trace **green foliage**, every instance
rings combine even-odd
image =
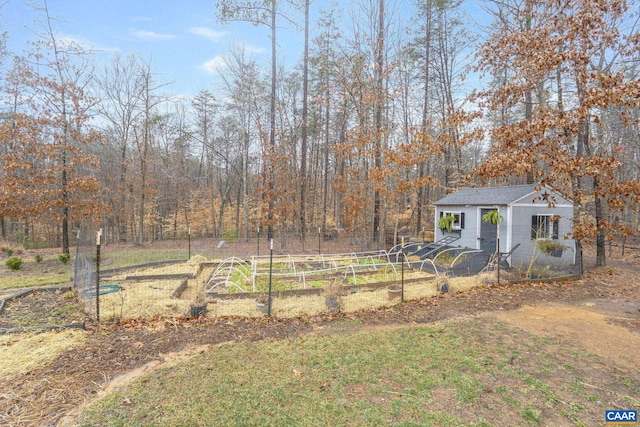
[[[564,250],[566,247],[560,241],[553,239],[541,239],[536,241],[536,245],[541,252],[548,253],[555,250]]]
[[[70,255],[65,253],[58,255],[58,259],[64,264],[68,264],[67,263],[70,259]]]
[[[499,212],[497,209],[488,212],[482,216],[482,221],[494,225],[501,223],[504,219],[504,218]]]
[[[13,249],[8,248],[7,250],[6,248],[6,254],[11,257],[12,256],[14,252]]]
[[[527,423],[537,425],[542,425],[543,421],[541,417],[541,412],[538,410],[534,408],[528,408],[522,411],[522,417]]]
[[[42,256],[40,254],[36,254],[34,258],[34,259],[36,263],[40,263],[42,260]]]
[[[223,238],[231,240],[232,239],[237,239],[238,237],[238,231],[237,229],[233,229],[233,230],[224,231]]]
[[[56,308],[51,312],[51,316],[54,317],[62,317],[69,314],[76,312],[78,310],[78,306],[75,304],[68,304],[61,307]]]
[[[12,270],[20,270],[22,266],[23,261],[21,257],[16,256],[12,256],[14,257],[9,258],[6,262],[7,267]]]
[[[365,258],[362,258],[357,261],[359,265],[363,265],[382,264],[386,264],[387,262],[385,259],[369,257]]]
[[[455,220],[454,216],[450,214],[448,214],[441,217],[438,222],[438,226],[441,230],[449,232],[453,231],[452,230],[452,225]]]

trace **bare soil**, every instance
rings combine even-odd
[[[495,318],[532,333],[561,339],[579,348],[602,357],[615,369],[635,371],[640,364],[640,281],[640,250],[628,250],[624,257],[615,254],[609,258],[609,267],[588,270],[582,280],[542,283],[538,282],[479,287],[463,293],[444,294],[387,308],[352,313],[281,319],[268,318],[164,319],[145,319],[114,325],[99,325],[88,321],[86,343],[55,358],[48,364],[10,378],[0,378],[0,423],[8,425],[35,426],[59,426],[65,416],[75,413],[110,385],[121,384],[116,378],[130,379],[168,361],[201,351],[208,346],[226,342],[274,340],[311,334],[335,324],[353,329],[387,327],[444,321],[463,316],[475,316]],[[64,305],[69,303],[62,293],[38,296],[59,299]],[[625,348],[612,352],[610,342],[625,343]],[[32,310],[37,311],[43,302],[34,297]]]
[[[34,290],[25,295],[7,300],[0,314],[0,330],[26,329],[53,326],[68,325],[85,321],[85,315],[81,304],[74,293],[54,288],[48,289]]]

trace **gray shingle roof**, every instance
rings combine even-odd
[[[435,202],[434,205],[507,205],[518,200],[526,195],[535,193],[535,188],[537,184],[525,184],[520,185],[497,187],[484,187],[463,189],[447,196]]]

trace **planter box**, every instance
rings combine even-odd
[[[402,294],[402,287],[399,285],[391,285],[386,288],[388,293],[388,300],[393,300],[399,298],[401,298]]]

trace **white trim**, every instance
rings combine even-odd
[[[506,247],[505,245],[506,252],[510,251],[513,245],[512,243],[513,235],[513,206],[507,206],[507,209],[505,222],[507,225],[507,230]],[[510,257],[507,261],[511,265]]]
[[[454,220],[455,219],[457,215],[457,219],[458,217],[457,226],[455,220],[451,225],[451,230],[454,231],[458,231],[462,230],[462,213],[464,213],[460,210],[455,211],[451,210],[442,210],[443,216],[444,217],[448,215],[454,216]]]
[[[555,208],[573,208],[573,205],[567,204],[556,205],[550,206],[547,204],[538,203],[538,204],[533,203],[529,204],[520,204],[514,203],[516,204],[511,204],[508,206],[527,207],[532,207],[552,209]]]
[[[509,201],[508,205],[517,205],[519,201],[527,197],[529,197],[537,193],[541,193],[542,188],[541,190],[535,190],[510,202]],[[545,188],[544,186],[543,188]]]

